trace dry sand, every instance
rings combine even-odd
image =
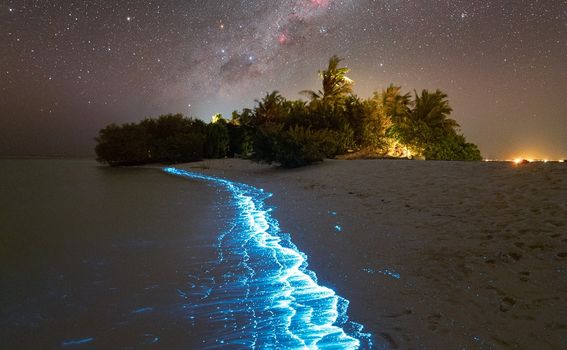
[[[567,164],[535,163],[518,166],[509,163],[400,161],[388,160],[329,161],[305,168],[285,170],[241,160],[216,160],[182,165],[184,168],[247,183],[274,193],[268,204],[276,206],[273,216],[279,220],[282,230],[291,233],[294,243],[309,256],[310,268],[316,272],[322,285],[333,287],[338,294],[350,300],[349,315],[373,334],[377,343],[389,348],[416,349],[567,349]]]

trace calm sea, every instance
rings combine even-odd
[[[371,335],[363,332],[362,325],[348,321],[347,313],[348,301],[335,294],[334,290],[318,284],[315,273],[308,269],[307,256],[299,251],[288,234],[282,232],[264,201],[272,195],[249,185],[173,168],[107,168],[90,161],[54,160],[0,160],[0,348],[5,349],[59,349],[63,348],[98,349],[191,349],[306,348],[351,349],[372,347]]]
[[[209,262],[217,259],[214,244],[218,234],[222,229],[223,215],[232,215],[221,203],[224,196],[218,190],[203,183],[166,175],[159,169],[115,169],[101,166],[93,161],[40,159],[34,160],[0,159],[0,349],[115,348],[126,349],[161,348],[166,349],[193,348],[202,341],[199,331],[185,313],[186,301],[182,292],[188,288],[188,276],[200,275]]]

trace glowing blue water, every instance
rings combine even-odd
[[[237,217],[226,232],[219,235],[217,244],[219,260],[214,270],[204,271],[203,276],[190,276],[189,290],[178,290],[179,297],[187,300],[186,308],[187,316],[197,324],[207,324],[215,339],[205,340],[203,345],[207,348],[220,348],[229,345],[242,348],[271,349],[297,348],[318,349],[347,349],[370,348],[372,344],[370,335],[362,332],[362,326],[347,319],[346,312],[349,301],[337,295],[332,289],[318,285],[316,275],[307,268],[306,256],[291,242],[289,235],[280,232],[278,222],[270,216],[270,209],[265,208],[264,200],[272,195],[252,186],[174,168],[164,168],[167,173],[208,182],[229,192],[237,211]]]

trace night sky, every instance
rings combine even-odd
[[[299,98],[299,90],[319,88],[317,70],[325,67],[330,56],[337,53],[351,69],[357,95],[365,97],[393,82],[408,91],[439,88],[449,94],[454,113],[468,139],[478,144],[484,156],[491,158],[567,158],[567,0],[497,0],[493,1],[459,0],[380,1],[364,0],[295,0],[261,1],[230,0],[124,1],[59,1],[1,0],[0,8],[0,154],[49,154],[88,155],[93,153],[93,138],[100,128],[111,122],[129,122],[169,112],[180,112],[209,121],[212,114],[221,112],[228,118],[232,110],[253,106],[254,100],[273,90],[278,90],[288,98]]]

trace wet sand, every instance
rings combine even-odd
[[[305,168],[286,170],[241,160],[224,159],[185,164],[178,167],[247,183],[275,194],[267,203],[275,206],[273,216],[278,220],[283,231],[291,233],[293,242],[308,255],[311,269],[317,273],[321,284],[334,288],[338,294],[350,300],[349,316],[374,334],[376,343],[392,349],[567,349],[567,163],[535,163],[516,166],[510,163],[397,161],[385,160],[329,161]]]

